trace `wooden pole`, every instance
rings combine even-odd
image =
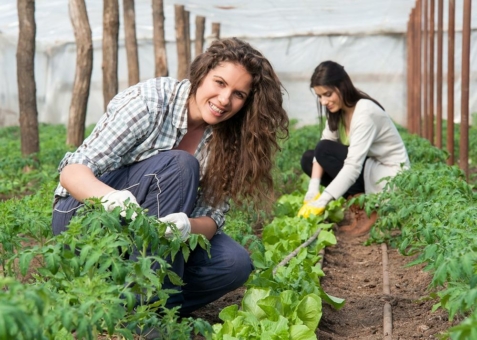
[[[423,59],[423,68],[424,72],[423,77],[423,99],[424,103],[423,116],[423,129],[423,137],[429,140],[428,114],[429,87],[428,76],[429,63],[428,34],[428,0],[423,0],[423,42],[424,46]]]
[[[462,61],[461,84],[461,116],[460,131],[461,135],[460,140],[460,159],[459,163],[465,174],[468,181],[469,179],[469,168],[468,164],[469,144],[469,105],[470,63],[470,46],[471,24],[471,0],[464,0],[463,22],[462,35]]]
[[[412,104],[413,100],[412,81],[413,68],[412,47],[413,36],[412,23],[412,17],[414,9],[411,12],[407,25],[406,41],[407,65],[406,71],[407,89],[407,128],[412,134],[414,129],[413,116],[413,109]]]
[[[419,119],[418,115],[417,104],[418,99],[417,92],[417,84],[418,80],[417,73],[417,57],[416,59],[417,51],[417,37],[418,39],[416,23],[417,19],[417,11],[415,6],[411,12],[411,48],[409,49],[409,53],[411,57],[411,67],[410,82],[411,82],[409,90],[411,93],[411,133],[419,134],[419,127],[418,123]]]
[[[448,65],[447,88],[448,91],[447,96],[448,107],[447,108],[447,148],[450,155],[448,161],[448,165],[453,165],[455,161],[454,144],[454,92],[455,70],[454,72],[455,64],[454,54],[455,44],[455,0],[449,0],[448,29]]]
[[[220,39],[220,23],[214,23],[216,22],[212,23],[212,39],[215,40]]]
[[[102,48],[103,54],[102,66],[103,72],[103,90],[104,108],[105,110],[110,101],[118,92],[118,76],[117,72],[118,68],[118,45],[119,23],[119,9],[118,0],[104,0],[103,5],[103,44]]]
[[[89,22],[86,6],[84,0],[69,0],[69,9],[70,17],[74,31],[76,44],[76,66],[75,75],[69,114],[66,144],[74,146],[79,146],[82,142],[85,136],[85,124],[93,64],[93,51],[92,34]]]
[[[134,0],[123,0],[123,14],[124,20],[125,42],[128,70],[128,83],[130,86],[138,83],[140,79],[139,63],[138,54],[136,31],[135,11],[135,7]]]
[[[19,24],[19,29],[18,42],[16,54],[18,91],[19,107],[20,113],[19,118],[21,137],[21,150],[23,157],[38,152],[40,148],[39,141],[38,113],[37,109],[36,92],[36,85],[34,73],[35,39],[36,35],[35,10],[35,0],[17,0],[17,8]]]
[[[185,26],[184,17],[185,19],[184,10],[184,6],[175,4],[175,23],[176,39],[178,58],[178,64],[177,77],[179,80],[186,79],[188,71],[187,54],[186,39]]]
[[[205,31],[205,17],[201,16],[196,16],[196,20],[195,21],[196,25],[195,32],[195,58],[203,52],[205,37],[204,39]]]
[[[188,76],[189,70],[189,66],[191,62],[191,48],[190,27],[190,15],[189,11],[184,11],[184,27],[185,39],[186,51],[187,69],[187,73],[186,77]]]
[[[169,74],[167,63],[166,48],[165,34],[164,25],[164,15],[163,0],[152,0],[153,16],[153,35],[154,43],[155,65],[155,76],[157,77],[168,76]]]
[[[436,101],[436,145],[440,150],[442,147],[442,121],[443,117],[442,108],[443,81],[443,0],[438,0],[438,20],[437,27],[438,25],[437,42],[437,49],[436,53],[437,57],[437,74]]]
[[[422,136],[421,112],[422,112],[422,47],[422,0],[417,0],[416,8],[415,25],[416,36],[415,43],[415,59],[416,63],[415,74],[415,92],[415,109],[417,134]]]
[[[429,19],[429,78],[428,82],[429,86],[429,100],[428,123],[428,138],[432,145],[436,144],[435,143],[434,138],[434,54],[435,54],[434,50],[435,44],[434,45],[435,35],[435,0],[430,0]]]

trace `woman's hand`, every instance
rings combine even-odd
[[[139,206],[135,197],[130,191],[126,190],[114,190],[103,196],[101,202],[106,211],[111,212],[114,208],[119,207],[122,209],[120,214],[122,217],[126,217],[126,202]],[[134,212],[131,217],[133,221],[138,215]]]
[[[307,203],[312,207],[317,208],[325,208],[326,206],[333,198],[330,194],[325,191],[324,191],[317,200],[315,200]]]
[[[185,213],[179,212],[181,213],[173,213],[160,218],[158,220],[164,223],[170,223],[174,224],[181,233],[181,237],[184,242],[188,237],[191,232],[191,225],[190,221],[188,217]],[[165,233],[165,238],[172,238],[174,234],[172,228],[168,226]]]

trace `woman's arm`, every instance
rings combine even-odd
[[[191,224],[191,233],[198,234],[202,234],[209,240],[214,236],[217,231],[217,226],[215,222],[212,218],[205,216],[201,216],[203,217],[191,218],[189,219]]]
[[[83,202],[85,199],[93,197],[102,197],[106,194],[115,190],[95,177],[91,169],[85,165],[79,164],[69,164],[63,168],[60,174],[60,184],[77,200]]]
[[[320,184],[323,173],[323,169],[321,165],[317,162],[315,158],[313,158],[313,162],[310,180],[308,185],[308,189],[306,193],[304,198],[304,202],[307,202],[315,199],[315,198],[320,192]]]
[[[317,179],[321,180],[323,173],[323,169],[318,162],[314,159],[313,162],[312,170],[311,175],[311,179]]]

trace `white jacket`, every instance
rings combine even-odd
[[[410,165],[408,155],[401,137],[389,115],[372,101],[367,99],[362,99],[357,102],[352,118],[349,135],[349,144],[348,154],[342,169],[325,190],[336,199],[343,195],[358,178],[365,162],[365,168],[364,173],[365,193],[373,193],[382,192],[386,182],[376,183],[384,177],[394,176],[402,169],[408,169]],[[338,141],[338,130],[332,133],[327,123],[321,138]]]

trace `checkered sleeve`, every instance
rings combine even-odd
[[[230,207],[227,202],[222,202],[219,206],[215,208],[210,206],[206,204],[204,200],[200,190],[199,190],[197,202],[195,207],[190,217],[196,217],[207,216],[211,218],[216,222],[217,228],[217,232],[221,231],[225,224],[225,214],[229,211]]]
[[[61,171],[67,164],[82,164],[88,166],[93,172],[97,176],[106,172],[110,169],[118,168],[121,164],[122,157],[126,154],[148,133],[149,121],[147,105],[143,98],[141,86],[134,86],[115,96],[108,106],[106,112],[101,118],[90,135],[74,153],[69,153],[64,157],[59,166],[58,171]]]

